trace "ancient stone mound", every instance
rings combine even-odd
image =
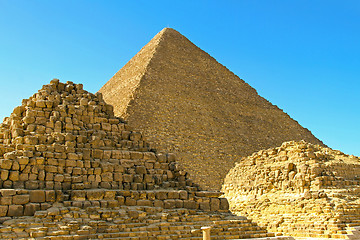
[[[103,95],[106,102],[114,106],[115,115],[124,118],[131,125],[142,131],[144,135],[158,150],[175,152],[181,165],[189,172],[195,182],[208,189],[220,189],[223,181],[227,173],[242,156],[247,156],[259,150],[277,146],[286,141],[304,139],[315,144],[323,144],[309,132],[280,109],[258,95],[254,89],[178,32],[170,28],[166,28],[158,34],[99,90]]]
[[[163,154],[151,151],[140,133],[132,130],[120,118],[114,117],[112,107],[103,101],[101,94],[94,95],[82,89],[82,85],[69,82],[65,84],[55,79],[28,99],[23,100],[22,105],[15,108],[12,114],[0,126],[0,239],[163,239],[201,239],[201,226],[212,226],[212,236],[216,239],[229,239],[249,237],[264,237],[272,235],[246,218],[233,215],[229,212],[227,199],[219,198],[220,192],[200,191],[176,162],[173,154]]]
[[[258,221],[260,225],[265,226],[271,231],[282,232],[295,236],[307,237],[346,238],[346,234],[350,233],[349,227],[360,226],[360,161],[358,157],[346,155],[341,152],[302,141],[298,142],[292,141],[283,143],[280,147],[260,151],[242,159],[228,174],[224,181],[223,190],[230,203],[230,210],[237,214],[242,214]]]

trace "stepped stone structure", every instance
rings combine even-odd
[[[303,139],[309,142],[322,145],[322,142],[313,136],[310,131],[302,127],[279,108],[257,94],[256,90],[215,60],[210,55],[203,51],[178,32],[170,28],[165,28],[160,32],[145,46],[98,91],[103,94],[105,102],[114,106],[115,115],[123,118],[132,126],[142,131],[147,140],[153,144],[156,149],[176,153],[180,163],[191,176],[196,183],[207,189],[213,189],[220,190],[223,180],[228,172],[241,157],[250,155],[254,152],[271,147],[275,147],[286,141]]]
[[[113,107],[105,103],[100,93],[95,95],[84,90],[82,84],[62,83],[55,79],[31,97],[24,100],[0,126],[0,239],[164,239],[202,239],[200,227],[211,226],[212,239],[227,239],[265,237],[275,236],[245,217],[234,216],[229,210],[227,199],[219,197],[222,193],[203,191],[188,178],[188,174],[176,163],[174,154],[157,153],[144,141],[141,133],[133,130],[119,118],[114,116]]]
[[[292,141],[284,143],[279,147],[262,150],[243,159],[229,172],[224,181],[223,190],[230,203],[231,212],[247,216],[256,221],[262,226],[266,226],[269,231],[286,233],[292,236],[324,238],[336,238],[359,239],[360,234],[354,226],[360,226],[360,158],[327,148],[302,141],[298,142]]]

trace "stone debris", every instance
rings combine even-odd
[[[198,185],[193,183],[186,173],[176,161],[174,153],[159,153],[150,148],[140,132],[132,130],[122,119],[114,116],[112,106],[105,103],[100,93],[93,94],[83,90],[83,85],[70,82],[61,83],[58,79],[54,79],[31,97],[23,100],[22,105],[15,108],[13,112],[0,126],[0,239],[168,239],[201,239],[201,226],[211,226],[213,239],[231,239],[253,237],[269,237],[273,235],[246,218],[233,215],[230,211],[227,199],[219,197],[221,192],[201,191]]]
[[[106,102],[114,106],[115,115],[124,118],[129,124],[142,132],[146,138],[158,151],[171,152],[176,154],[179,162],[188,173],[192,176],[193,180],[205,189],[220,190],[223,180],[228,172],[241,157],[250,155],[254,152],[271,147],[275,147],[286,141],[303,139],[314,144],[323,144],[318,139],[275,105],[258,95],[257,91],[229,70],[174,29],[166,28],[160,32],[145,46],[122,68],[99,90],[103,95]]]
[[[230,208],[233,213],[246,216],[256,221],[262,226],[266,226],[269,231],[283,233],[290,236],[322,238],[342,238],[359,239],[349,237],[352,226],[360,226],[360,158],[345,154],[339,151],[302,141],[298,142],[291,141],[284,143],[279,147],[262,150],[242,159],[228,174],[224,181],[223,190],[230,203]]]

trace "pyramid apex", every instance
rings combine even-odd
[[[164,33],[169,34],[177,34],[182,35],[181,33],[174,29],[169,27],[166,27],[162,29],[159,33],[160,34],[166,34]]]

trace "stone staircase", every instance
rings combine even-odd
[[[43,211],[37,211],[34,216],[26,216],[8,220],[2,223],[0,238],[3,239],[104,239],[202,239],[202,234],[201,227],[206,226],[211,226],[211,239],[229,239],[250,238],[273,237],[275,234],[268,233],[265,229],[258,226],[250,220],[243,217],[234,216],[229,212],[207,212],[196,210],[191,210],[182,208],[170,209],[165,209],[147,206],[120,206],[112,208],[90,207],[83,208],[75,207],[65,207],[60,204],[54,204],[53,207]]]

